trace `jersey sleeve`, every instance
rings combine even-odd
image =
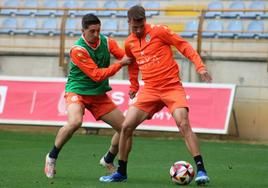
[[[78,46],[74,46],[71,50],[70,52],[70,56],[73,63],[78,67],[89,77],[93,80],[97,82],[100,82],[115,74],[116,72],[120,70],[121,66],[119,63],[115,63],[106,68],[99,68],[96,64],[92,59],[87,51],[83,48]]]
[[[137,62],[136,62],[134,57],[132,53],[131,52],[129,43],[126,39],[125,44],[125,50],[126,56],[133,58],[133,62],[132,63],[128,65],[128,72],[130,84],[130,90],[136,92],[139,90],[139,85],[138,78],[139,70]]]
[[[110,53],[117,59],[122,59],[125,54],[124,50],[123,49],[119,47],[118,43],[113,39],[112,38],[108,38],[108,42]]]
[[[206,69],[206,68],[202,61],[200,56],[199,55],[193,48],[190,44],[189,42],[188,42],[177,34],[172,31],[166,26],[160,26],[158,32],[158,36],[167,44],[175,46],[178,51],[192,62],[195,66],[196,71],[199,72],[202,70]]]

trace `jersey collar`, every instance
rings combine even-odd
[[[82,34],[81,38],[82,36],[82,38],[89,47],[95,50],[100,46],[100,36],[99,39],[96,43],[92,44],[88,42],[85,38],[83,34]]]

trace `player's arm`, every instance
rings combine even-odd
[[[106,68],[99,68],[95,62],[92,59],[87,51],[83,48],[78,46],[74,46],[71,50],[70,52],[70,56],[73,63],[78,67],[89,77],[93,80],[97,82],[100,82],[115,74],[118,70],[119,71],[122,66],[122,64],[121,62],[117,62],[110,66]]]
[[[132,63],[128,65],[128,72],[130,84],[130,93],[129,91],[130,98],[134,98],[136,93],[138,92],[139,88],[138,76],[139,72],[138,64],[137,64],[133,55],[131,52],[129,44],[126,40],[125,42],[125,50],[126,56],[133,58],[133,59]]]
[[[161,26],[158,31],[159,33],[158,35],[164,42],[174,46],[178,49],[178,51],[191,61],[195,66],[197,72],[200,73],[206,71],[206,67],[203,63],[199,55],[193,48],[190,44],[189,42],[188,42],[177,34],[172,31],[167,27],[165,26]]]
[[[132,63],[128,65],[128,68],[129,80],[131,84],[130,83],[130,88],[129,95],[131,99],[134,98],[139,89],[139,85],[138,76],[139,72],[138,63],[137,65],[136,61],[133,61]]]
[[[123,49],[119,47],[118,43],[113,39],[112,38],[108,38],[108,44],[110,53],[117,59],[122,59],[124,57],[125,53]]]

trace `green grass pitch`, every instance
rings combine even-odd
[[[134,142],[128,165],[128,182],[124,183],[115,183],[105,184],[98,181],[99,177],[106,174],[106,170],[99,166],[99,160],[106,151],[110,142],[110,136],[82,135],[74,135],[72,139],[66,144],[59,156],[57,163],[57,171],[56,178],[52,180],[47,179],[43,173],[44,159],[46,154],[51,148],[55,138],[55,134],[47,133],[32,133],[18,132],[0,131],[0,188],[7,188],[91,188],[114,187],[119,188],[123,187],[132,188],[163,188],[182,187],[172,183],[169,176],[169,169],[172,163],[178,160],[184,160],[188,161],[195,167],[193,159],[187,151],[184,142],[179,138],[174,140],[159,138],[154,138],[134,137]],[[201,147],[205,162],[206,168],[210,177],[211,181],[207,187],[224,188],[259,188],[268,187],[268,145],[245,144],[234,142],[223,142],[201,141]],[[197,187],[194,182],[184,187]]]

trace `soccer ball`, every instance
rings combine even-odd
[[[183,161],[177,161],[171,166],[170,170],[170,174],[172,182],[173,182],[180,185],[185,185],[189,184],[192,180],[195,174],[193,167],[189,162]]]

